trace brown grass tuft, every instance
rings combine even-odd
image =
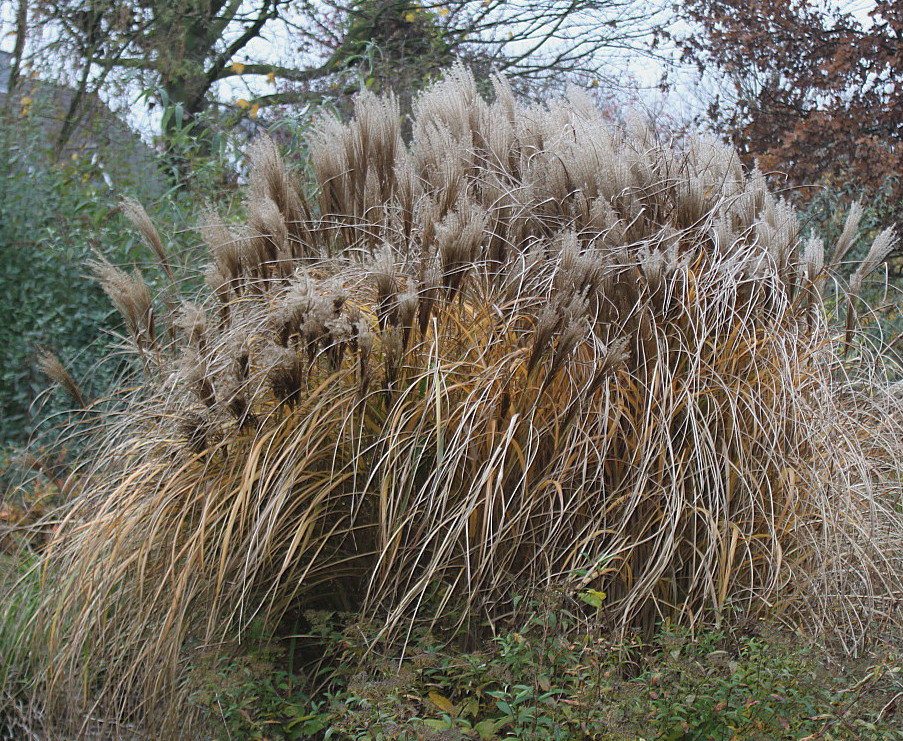
[[[474,625],[508,615],[514,592],[544,587],[605,592],[608,619],[625,628],[670,618],[692,625],[772,608],[794,621],[835,627],[854,647],[876,621],[888,619],[901,594],[901,408],[884,383],[879,357],[848,367],[819,297],[825,250],[813,242],[803,249],[794,210],[768,193],[761,173],[744,174],[734,151],[697,139],[678,151],[658,143],[645,127],[613,128],[580,97],[532,107],[517,103],[503,81],[496,82],[496,103],[482,101],[470,76],[460,68],[420,98],[410,146],[401,142],[395,101],[362,94],[351,122],[322,118],[310,140],[319,211],[305,202],[269,141],[255,145],[248,236],[209,226],[211,296],[181,310],[181,340],[158,350],[158,360],[81,471],[80,491],[43,558],[48,596],[36,619],[45,692],[83,716],[86,706],[118,718],[175,719],[180,672],[194,648],[241,636],[256,619],[273,627],[287,609],[313,596],[361,606],[393,632],[413,618]],[[151,301],[144,282],[102,262],[96,265],[103,287],[126,318],[139,349],[153,338]]]

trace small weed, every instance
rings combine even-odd
[[[229,658],[221,656],[215,659],[212,666],[194,668],[190,682],[195,687],[188,697],[190,702],[204,711],[212,733],[221,735],[225,738],[257,740],[276,739],[292,740],[305,738],[325,728],[324,717],[316,711],[322,703],[311,700],[304,692],[298,678],[280,666],[285,657],[264,648],[252,654]]]

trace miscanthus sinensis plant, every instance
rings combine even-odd
[[[72,486],[78,493],[43,556],[46,599],[36,618],[33,650],[51,715],[65,708],[135,719],[135,711],[163,718],[194,648],[234,640],[255,620],[275,626],[287,610],[325,599],[361,610],[396,632],[418,618],[456,625],[504,620],[515,592],[551,586],[592,596],[615,627],[649,626],[665,618],[692,625],[770,608],[793,620],[834,627],[853,647],[901,596],[901,414],[876,354],[857,341],[855,316],[846,328],[830,324],[821,291],[853,235],[827,251],[817,239],[803,242],[794,209],[768,192],[762,174],[745,172],[733,150],[701,138],[671,148],[638,122],[614,127],[582,96],[526,106],[498,79],[492,104],[481,98],[470,75],[459,69],[424,94],[416,105],[410,144],[403,141],[396,102],[362,92],[349,123],[323,116],[308,142],[314,189],[292,182],[273,143],[263,138],[252,149],[246,227],[235,228],[209,213],[203,231],[211,253],[206,292],[182,303],[154,297],[141,276],[98,261],[98,279],[122,315],[145,375],[105,426]],[[853,280],[857,289],[894,244],[892,232],[881,235]],[[165,262],[165,250],[141,207],[129,205],[133,221]]]

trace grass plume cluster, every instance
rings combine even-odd
[[[673,149],[636,121],[614,127],[579,94],[541,106],[521,105],[501,79],[489,104],[459,69],[424,94],[415,107],[412,142],[404,143],[395,101],[363,93],[350,123],[323,117],[309,141],[315,198],[290,179],[273,144],[264,139],[253,146],[247,227],[235,230],[210,213],[202,230],[211,252],[207,293],[170,310],[134,275],[97,262],[101,285],[123,314],[146,373],[79,472],[77,496],[43,557],[47,600],[36,616],[44,687],[79,715],[150,711],[173,692],[193,648],[236,638],[255,619],[273,623],[312,595],[362,608],[395,631],[412,619],[498,621],[510,611],[513,585],[605,592],[605,613],[620,626],[650,625],[665,617],[687,624],[719,620],[727,608],[748,612],[771,606],[810,621],[829,621],[854,645],[871,621],[887,618],[901,591],[900,401],[883,387],[879,362],[861,350],[854,376],[838,350],[852,341],[829,325],[820,295],[827,273],[824,247],[815,240],[802,245],[793,208],[770,195],[759,172],[745,173],[732,149],[698,138]],[[167,253],[140,208],[131,203],[129,214],[162,259]],[[883,256],[894,236],[888,231],[874,248]]]

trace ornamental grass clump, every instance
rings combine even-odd
[[[650,626],[666,618],[691,625],[772,608],[792,619],[838,626],[852,647],[901,597],[900,402],[882,386],[880,361],[829,324],[820,296],[832,266],[820,241],[802,242],[794,209],[771,195],[760,172],[746,173],[733,150],[701,138],[672,149],[637,121],[614,127],[579,94],[544,106],[519,104],[501,79],[489,104],[460,68],[423,95],[415,107],[412,142],[404,143],[395,99],[362,93],[349,123],[323,116],[309,139],[313,189],[294,183],[267,138],[252,147],[247,226],[237,229],[209,213],[202,231],[212,253],[205,291],[180,304],[152,298],[141,278],[98,261],[94,270],[124,319],[144,374],[98,440],[72,488],[79,492],[43,556],[46,596],[36,627],[45,693],[67,707],[122,719],[164,716],[194,650],[240,638],[251,623],[275,626],[288,611],[326,601],[364,611],[394,632],[419,618],[454,625],[504,621],[515,593],[551,586],[593,596],[617,627]],[[866,266],[880,264],[894,240],[890,231],[879,238]]]

